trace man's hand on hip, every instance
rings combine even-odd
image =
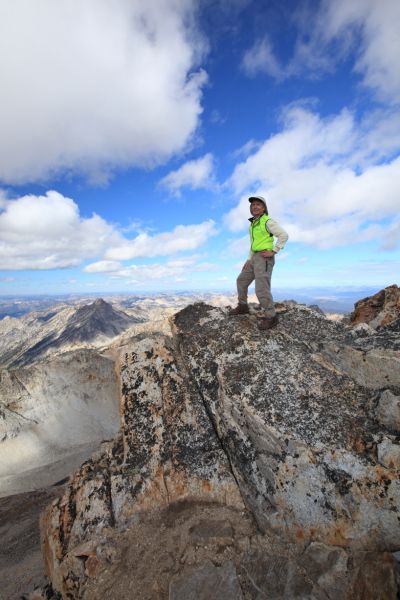
[[[259,253],[262,257],[267,258],[274,257],[276,252],[272,251],[264,250],[266,251],[260,251]]]

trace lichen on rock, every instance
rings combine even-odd
[[[65,598],[133,597],[148,600],[198,597],[205,580],[219,590],[219,599],[296,598],[335,599],[396,598],[396,566],[392,554],[400,549],[400,487],[395,459],[399,441],[391,421],[400,387],[394,367],[398,362],[396,331],[375,330],[352,332],[346,324],[330,321],[314,310],[290,302],[282,312],[278,326],[267,333],[259,331],[254,314],[232,319],[226,310],[200,304],[189,306],[171,318],[171,336],[152,336],[133,339],[119,349],[118,366],[121,394],[121,427],[119,435],[85,463],[71,481],[64,497],[53,503],[43,518],[42,525],[47,571],[54,588]],[[378,361],[376,376],[369,355]]]

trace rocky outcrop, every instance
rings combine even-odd
[[[391,285],[371,296],[358,301],[355,305],[350,317],[351,322],[355,325],[361,323],[368,323],[371,327],[375,328],[386,325],[400,319],[400,290],[397,285]]]
[[[197,303],[184,309],[171,320],[172,336],[159,335],[133,341],[119,349],[118,370],[120,374],[122,424],[119,436],[86,462],[72,479],[64,496],[52,504],[42,518],[43,548],[47,572],[54,588],[66,598],[132,597],[151,600],[298,598],[325,600],[396,598],[397,582],[395,554],[400,548],[400,484],[398,476],[398,402],[400,391],[399,336],[394,327],[350,329],[305,307],[288,304],[277,327],[266,334],[257,329],[255,314],[230,319],[225,310]]]

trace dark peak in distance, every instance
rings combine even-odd
[[[75,312],[68,320],[63,331],[57,340],[60,344],[90,341],[101,335],[108,337],[113,337],[121,333],[138,320],[129,316],[124,312],[113,308],[112,305],[100,298],[93,303],[79,307]]]
[[[78,307],[63,325],[48,332],[10,364],[14,366],[21,366],[32,362],[51,349],[58,349],[64,346],[93,342],[98,337],[112,338],[122,333],[132,325],[143,321],[128,315],[124,312],[116,309],[101,298],[92,303]]]
[[[103,298],[98,298],[92,303],[88,305],[84,305],[86,306],[101,307],[108,307],[112,308],[112,305],[104,300]]]

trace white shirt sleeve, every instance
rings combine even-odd
[[[274,251],[277,252],[283,249],[288,239],[288,235],[286,231],[274,220],[271,217],[266,223],[266,228],[276,239],[274,247]]]

